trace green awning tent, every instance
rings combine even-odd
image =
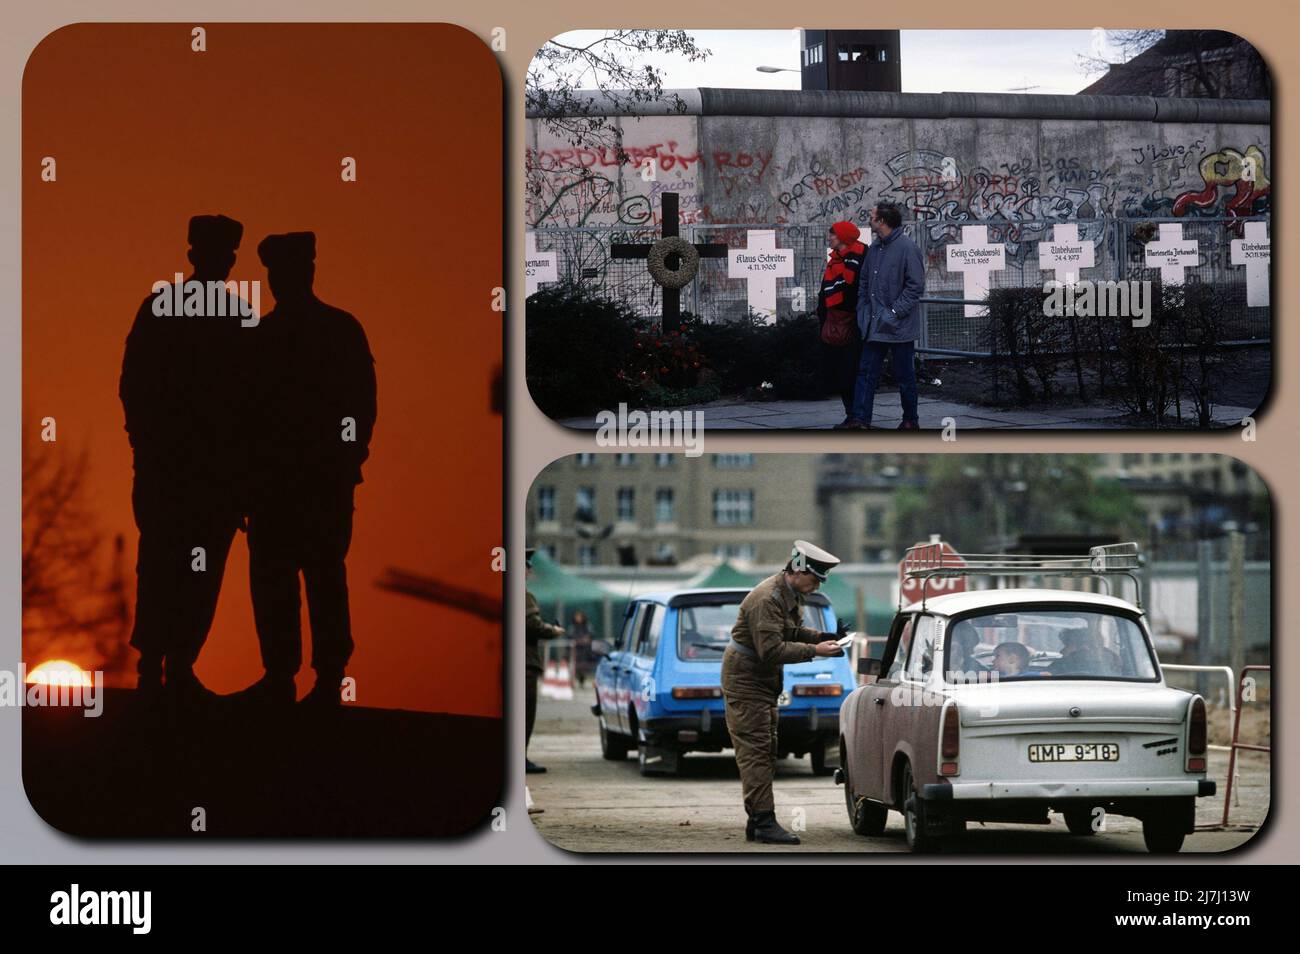
[[[724,561],[715,567],[704,577],[692,586],[698,588],[751,588],[763,578],[759,573],[745,573],[728,561]]]
[[[627,602],[626,596],[619,596],[603,586],[564,569],[541,551],[534,554],[531,574],[526,585],[540,605],[543,617],[549,621],[559,621],[567,627],[574,612],[580,610],[586,613],[593,631],[599,636],[607,637],[621,621]]]
[[[864,631],[873,636],[887,634],[894,616],[893,606],[885,602],[868,597],[865,601],[866,621],[857,621],[857,587],[843,577],[831,572],[827,580],[820,589],[831,602],[838,618],[847,621],[850,627],[855,630]]]

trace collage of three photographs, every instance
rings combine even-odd
[[[363,847],[475,851],[476,838],[537,860],[920,855],[1026,863],[1244,854],[1269,841],[1273,802],[1275,472],[1256,465],[1284,372],[1273,322],[1274,73],[1251,37],[1210,29],[1038,29],[1021,28],[565,29],[520,54],[521,31],[433,22],[74,22],[32,47],[21,84],[21,313],[12,338],[21,445],[20,659],[0,680],[0,708],[16,707],[14,804],[24,816],[0,842],[15,855],[146,846],[160,858],[202,839],[236,852]]]

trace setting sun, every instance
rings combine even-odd
[[[29,672],[25,681],[29,684],[40,684],[56,686],[84,686],[88,687],[93,685],[90,674],[71,662],[63,659],[56,659],[41,663]]]

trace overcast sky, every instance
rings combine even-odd
[[[901,35],[902,88],[906,92],[934,92],[951,91],[984,92],[1075,93],[1094,80],[1080,69],[1079,56],[1093,54],[1104,39],[1099,30],[1021,30],[973,31],[902,30]],[[798,30],[703,30],[689,32],[713,54],[704,62],[692,63],[673,56],[647,58],[647,62],[665,71],[665,87],[710,87],[799,89],[800,42]],[[600,37],[603,31],[575,31],[562,36],[563,42],[579,44]],[[792,68],[796,72],[762,73],[755,69],[761,65]]]

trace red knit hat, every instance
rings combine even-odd
[[[847,221],[839,221],[832,224],[830,229],[842,242],[849,243],[856,242],[859,238],[861,233],[859,228],[851,222]]]

